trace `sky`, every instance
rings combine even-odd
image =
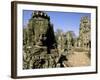
[[[81,17],[86,16],[90,17],[88,18],[91,19],[91,14],[89,13],[79,13],[75,12],[77,13],[73,12],[59,12],[47,11],[49,12],[45,11],[48,15],[49,17],[50,15],[50,21],[53,25],[55,33],[57,29],[61,29],[63,32],[72,31],[74,32],[77,37],[79,34],[79,28],[80,26],[79,27],[80,23]],[[30,18],[31,18],[32,14],[33,11],[31,10],[23,10],[23,23],[24,27],[27,26],[28,23]]]

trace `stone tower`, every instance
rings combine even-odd
[[[79,37],[80,41],[80,46],[86,48],[90,48],[91,47],[90,43],[91,45],[91,34],[90,36],[91,32],[91,24],[90,19],[86,16],[84,17],[82,17],[80,23]]]
[[[30,20],[29,19],[29,23],[28,25],[24,30],[24,37],[23,43],[24,47],[23,52],[24,50],[24,58],[23,69],[28,69],[41,68],[56,67],[56,58],[58,55],[57,50],[57,46],[55,45],[57,45],[54,34],[53,26],[50,21],[50,17],[47,15],[48,14],[42,11],[34,11],[32,14],[32,16]],[[27,36],[25,36],[26,35],[27,33]]]
[[[66,44],[66,49],[70,50],[74,45],[74,41],[75,35],[73,31],[68,31],[66,34],[66,41],[65,46]]]

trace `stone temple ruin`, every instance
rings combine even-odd
[[[24,62],[23,66],[25,66],[22,68],[26,69],[37,68],[41,68],[56,67],[57,62],[56,58],[58,57],[57,46],[57,45],[54,34],[53,26],[50,22],[50,17],[45,13],[41,11],[35,11],[32,16],[32,17],[29,22],[28,27],[24,29],[24,44],[23,42],[24,48],[23,47],[24,51]]]
[[[53,24],[50,21],[50,17],[45,12],[41,11],[34,11],[30,20],[26,28],[23,29],[23,69],[28,69],[45,68],[51,68],[62,67],[66,67],[73,66],[68,62],[68,58],[70,60],[68,57],[70,53],[71,54],[73,53],[77,50],[83,49],[81,50],[87,49],[87,52],[90,53],[91,44],[90,27],[91,29],[90,20],[87,18],[89,17],[82,17],[81,21],[80,22],[80,26],[79,37],[76,38],[74,33],[73,31],[69,31],[65,33],[61,32],[62,31],[54,32],[53,28]]]
[[[79,46],[86,48],[90,48],[91,46],[91,35],[90,37],[91,33],[90,35],[91,31],[91,27],[90,20],[89,21],[88,17],[82,17],[80,24],[80,28],[79,37],[80,41],[79,42]]]

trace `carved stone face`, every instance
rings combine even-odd
[[[36,18],[34,21],[34,25],[35,31],[38,31],[38,33],[43,34],[45,34],[47,32],[48,26],[48,20],[41,18]]]

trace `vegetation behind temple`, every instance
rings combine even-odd
[[[68,58],[69,55],[75,52],[83,52],[87,53],[87,55],[90,59],[91,38],[90,32],[91,30],[90,20],[86,16],[82,17],[80,23],[79,35],[80,36],[76,37],[74,32],[73,31],[63,32],[62,30],[58,29],[57,32],[54,32],[53,25],[50,21],[50,17],[44,12],[40,11],[34,11],[32,16],[26,28],[23,29],[23,69],[30,69],[43,68],[47,68],[64,67],[68,67],[73,65],[67,63],[69,59]],[[66,66],[64,62],[64,61],[66,61]]]

